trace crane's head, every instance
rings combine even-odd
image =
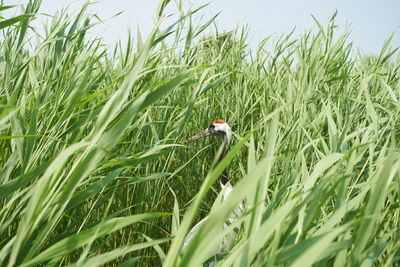
[[[190,138],[183,143],[187,144],[190,143],[204,137],[209,136],[219,136],[227,143],[229,143],[231,139],[232,133],[230,128],[228,124],[224,121],[219,119],[212,122],[209,127],[196,135]]]

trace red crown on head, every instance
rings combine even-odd
[[[215,123],[222,124],[226,122],[220,119],[217,120],[213,121],[213,123]]]

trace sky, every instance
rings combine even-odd
[[[295,27],[297,36],[308,29],[318,29],[311,15],[315,16],[319,22],[325,25],[336,10],[338,14],[335,21],[339,28],[339,32],[347,29],[351,31],[350,38],[355,46],[364,54],[379,54],[384,42],[395,31],[395,35],[391,43],[393,48],[400,47],[400,0],[333,0],[329,1],[319,0],[283,0],[279,1],[257,0],[215,0],[211,1],[195,0],[183,2],[190,3],[194,8],[209,2],[211,3],[200,13],[204,15],[203,22],[220,12],[216,22],[219,32],[234,30],[236,26],[249,25],[250,47],[255,48],[259,41],[269,36],[277,38],[282,34],[288,33]],[[156,11],[158,0],[98,0],[95,4],[90,5],[88,11],[99,16],[103,22],[91,30],[91,35],[102,37],[105,43],[112,46],[119,40],[126,42],[128,29],[132,29],[135,33],[138,26],[144,37],[151,31]],[[40,12],[52,15],[57,11],[68,6],[71,13],[78,12],[85,1],[79,0],[43,0]],[[167,12],[175,13],[175,1],[171,0]],[[35,23],[43,23],[47,16],[41,15]],[[11,0],[5,0],[5,4],[16,4]],[[124,10],[121,15],[115,17],[114,15]],[[26,4],[27,0],[22,0],[21,2]]]

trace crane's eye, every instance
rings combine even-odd
[[[209,127],[209,130],[214,130],[215,129],[215,125],[213,124],[212,123]]]

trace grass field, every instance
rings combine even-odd
[[[247,32],[245,28],[219,34],[210,20],[198,25],[195,19],[203,10],[187,11],[177,8],[180,19],[169,25],[164,22],[166,1],[160,3],[157,13],[157,24],[148,39],[142,39],[139,33],[132,33],[127,43],[116,45],[115,49],[103,45],[101,39],[92,40],[85,36],[97,20],[85,13],[85,7],[74,18],[62,12],[53,17],[42,36],[29,26],[40,6],[40,1],[32,1],[19,16],[0,20],[0,266],[100,266],[133,265],[198,266],[208,261],[210,253],[226,234],[235,236],[237,242],[216,257],[218,266],[391,266],[400,264],[400,213],[399,204],[400,182],[400,54],[390,46],[390,35],[377,56],[365,56],[358,53],[347,32],[337,32],[333,19],[324,25],[316,21],[314,29],[299,36],[289,33],[277,39],[267,38],[251,54],[247,48]],[[213,163],[221,142],[215,137],[187,145],[182,142],[206,127],[215,119],[225,119],[234,131],[230,153],[219,166]],[[220,189],[217,180],[226,165],[234,190],[226,201],[214,203]],[[210,218],[182,256],[179,252],[184,238],[192,226],[208,214]],[[219,230],[240,201],[246,202],[246,213],[221,234]],[[1,10],[19,8],[2,5]]]

